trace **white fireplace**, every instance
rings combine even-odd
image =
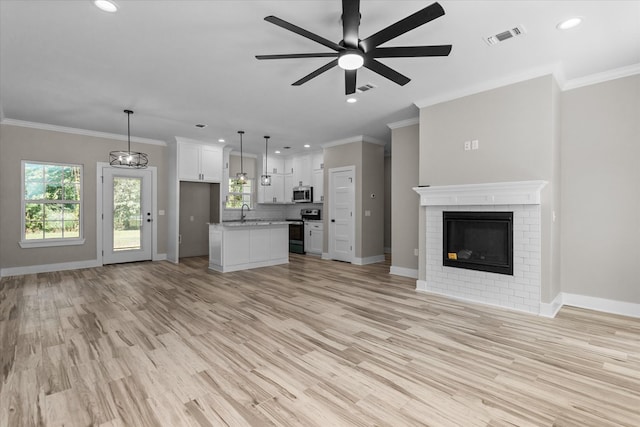
[[[425,251],[420,262],[424,263],[425,280],[417,280],[416,290],[434,293],[454,298],[538,314],[540,310],[541,282],[541,240],[542,236],[540,202],[540,193],[547,181],[522,181],[498,183],[419,187],[413,188],[420,196],[420,204],[426,210],[426,240]],[[443,257],[443,215],[444,211],[471,212],[513,212],[513,274],[509,275],[444,266]]]

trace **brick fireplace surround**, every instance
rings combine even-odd
[[[425,280],[418,280],[416,289],[468,301],[492,305],[540,315],[541,289],[541,237],[540,192],[547,181],[520,181],[499,183],[419,187],[413,188],[420,196],[420,205],[426,209],[426,238],[425,253],[420,262],[424,263],[426,275]],[[442,254],[443,242],[443,211],[513,211],[513,275],[508,275],[443,266]]]

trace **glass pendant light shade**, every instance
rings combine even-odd
[[[268,141],[270,137],[271,136],[264,136],[265,140],[265,158],[264,173],[261,177],[261,185],[264,186],[270,186],[271,184],[271,175],[268,174]]]
[[[241,164],[241,172],[236,173],[236,183],[242,185],[248,182],[248,177],[243,168],[243,137],[244,131],[241,130],[237,132],[240,136],[240,148],[241,154],[240,158]]]
[[[142,169],[147,167],[148,163],[148,155],[144,153],[131,151],[130,134],[130,116],[134,112],[131,110],[123,110],[127,114],[128,130],[128,147],[127,151],[111,151],[109,155],[110,159],[109,160],[110,165],[114,167]]]

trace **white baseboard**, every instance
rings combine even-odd
[[[0,277],[22,275],[42,273],[49,272],[71,270],[96,267],[101,266],[97,259],[95,260],[78,261],[72,262],[28,266],[4,268],[0,270]]]
[[[594,297],[576,294],[564,293],[560,292],[551,303],[540,303],[539,316],[552,318],[556,316],[560,309],[564,306],[570,306],[588,309],[596,311],[626,316],[640,318],[640,304]],[[438,295],[462,301],[487,305],[492,305],[485,303],[449,295],[432,291],[427,288],[427,282],[423,280],[416,280],[416,291]],[[510,307],[501,307],[506,308],[512,310]]]
[[[383,255],[378,255],[376,256],[366,257],[364,258],[354,257],[353,262],[353,264],[358,265],[365,265],[385,261],[385,256]]]
[[[329,253],[325,253],[323,252],[321,256],[321,259],[326,260],[331,260]]]
[[[395,275],[417,279],[418,277],[418,270],[416,269],[405,268],[403,267],[391,266],[390,269],[389,273]]]
[[[588,309],[614,314],[633,317],[640,318],[640,304],[636,303],[626,302],[607,299],[576,294],[562,293],[562,304],[565,305]]]
[[[0,277],[14,276],[61,271],[89,268],[99,267],[103,265],[98,259],[93,260],[79,261],[62,263],[14,267],[4,268],[0,269]],[[163,261],[167,259],[167,254],[157,254],[153,261]]]
[[[551,303],[540,303],[539,315],[543,317],[554,318],[563,305],[563,294],[559,292]]]

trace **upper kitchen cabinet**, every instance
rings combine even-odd
[[[293,178],[293,182],[294,186],[305,185],[309,186],[312,185],[311,155],[305,154],[303,155],[292,156]]]
[[[181,138],[177,138],[178,154],[178,178],[182,181],[191,181],[220,183],[223,179],[223,146],[207,144]]]

